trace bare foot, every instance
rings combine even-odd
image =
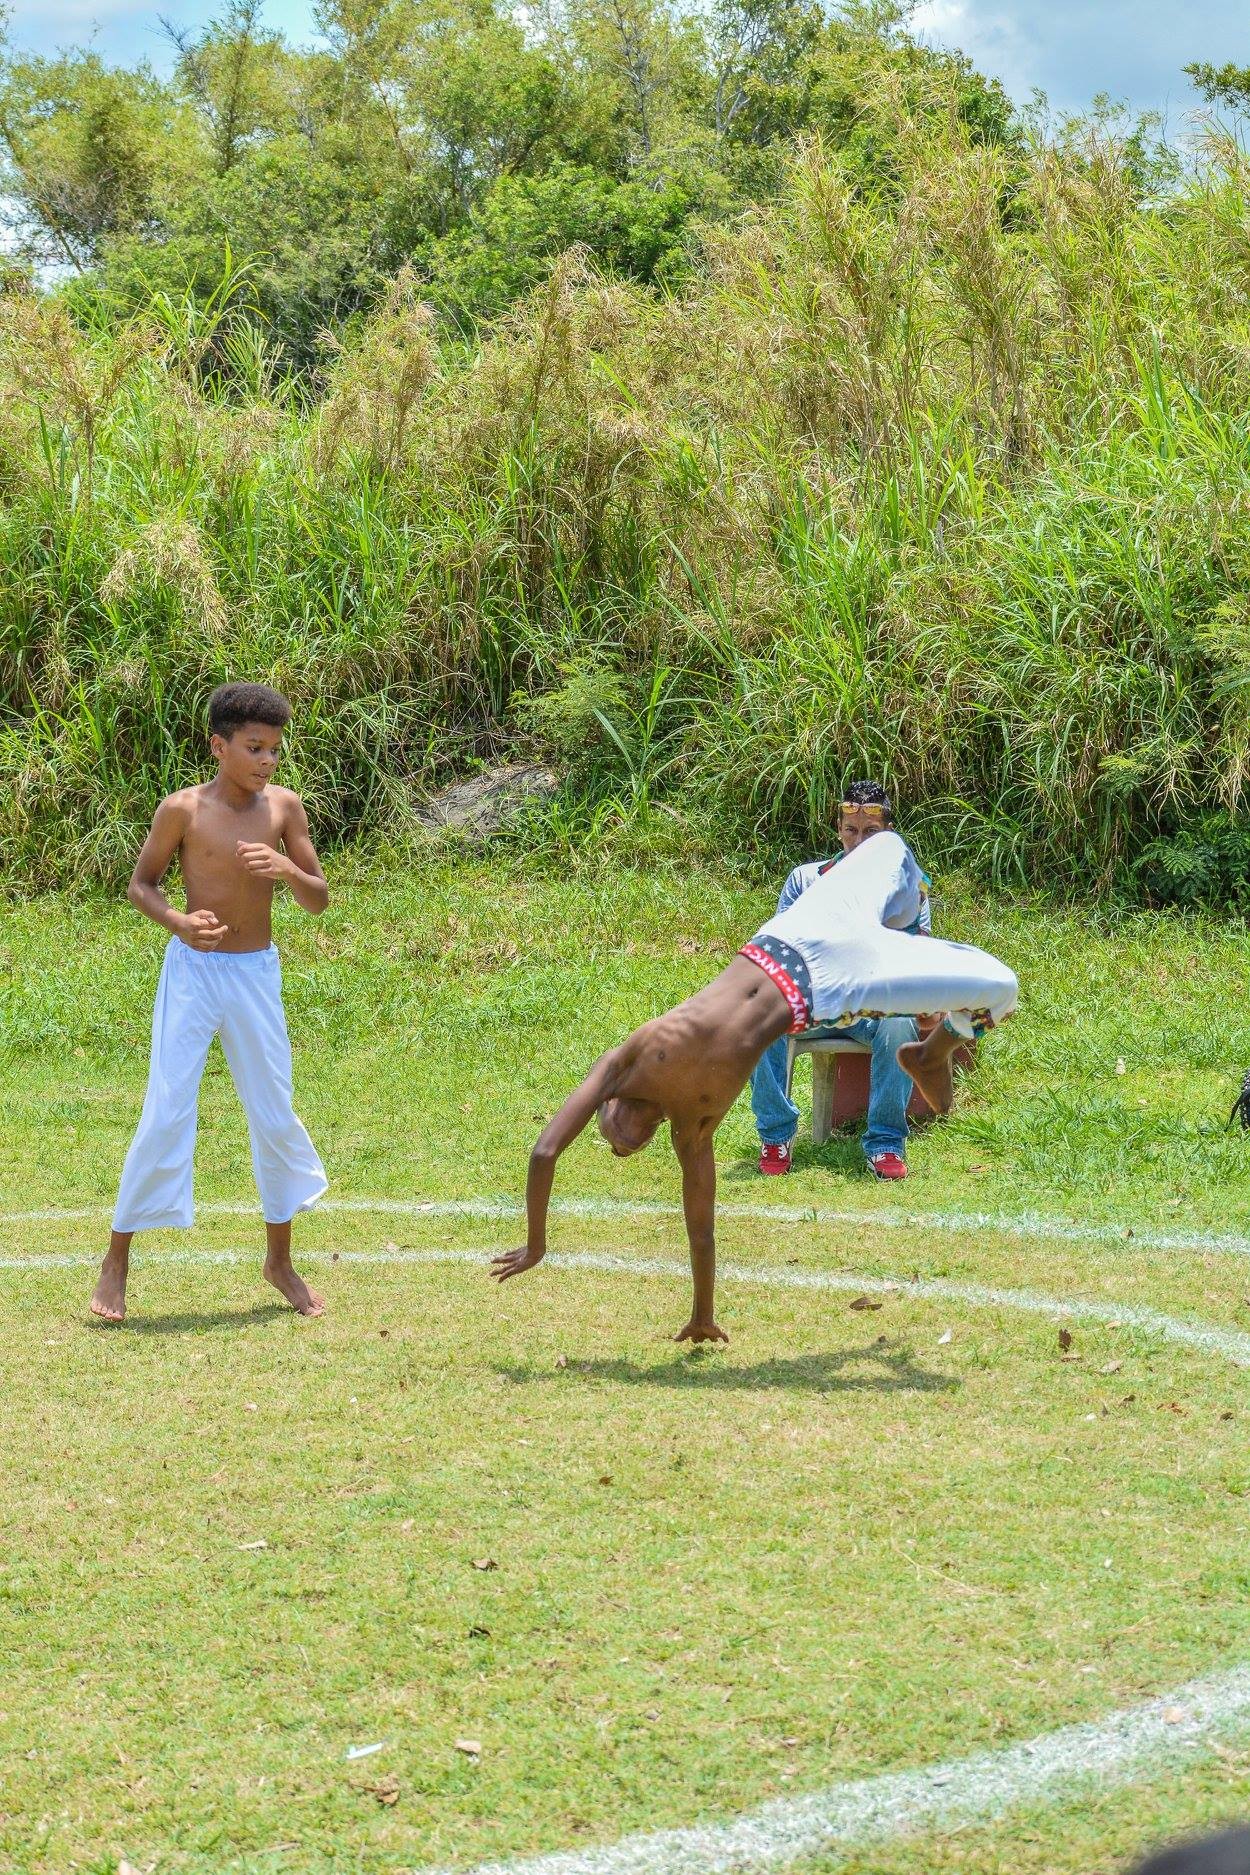
[[[897,1063],[911,1077],[922,1097],[936,1114],[945,1114],[951,1110],[954,1095],[952,1061],[953,1048],[934,1047],[934,1039],[943,1033],[939,1030],[924,1041],[904,1044],[897,1051]]]
[[[118,1263],[110,1256],[106,1256],[89,1306],[92,1314],[105,1321],[119,1323],[123,1321],[126,1313],[125,1297],[128,1268],[125,1262]]]
[[[295,1310],[302,1315],[310,1317],[319,1317],[324,1314],[325,1305],[322,1297],[308,1285],[288,1261],[276,1262],[267,1259],[263,1267],[264,1279],[271,1283]]]

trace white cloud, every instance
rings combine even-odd
[[[1167,0],[1050,0],[1044,7],[1035,0],[923,0],[913,15],[913,26],[934,44],[962,48],[988,74],[999,77],[1012,96],[1023,103],[1035,86],[1045,91],[1058,109],[1081,109],[1100,91],[1127,102],[1135,110],[1165,110],[1171,115],[1191,109],[1196,100],[1182,67],[1195,59],[1250,61],[1250,21],[1243,0],[1191,0],[1183,7]]]

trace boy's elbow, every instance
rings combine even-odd
[[[131,877],[126,889],[126,896],[130,904],[137,908],[141,908],[145,883],[136,875]]]

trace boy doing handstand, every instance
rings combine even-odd
[[[948,1111],[953,1098],[951,1058],[963,1041],[1002,1021],[1015,1008],[1018,983],[1008,967],[983,950],[906,931],[919,915],[923,874],[899,835],[886,830],[865,841],[757,934],[711,984],[604,1055],[542,1133],[531,1155],[526,1193],[527,1245],[494,1260],[493,1270],[502,1282],[536,1265],[545,1254],[547,1216],[557,1158],[597,1112],[601,1133],[620,1157],[645,1147],[666,1118],[681,1167],[683,1202],[694,1284],[693,1314],[675,1339],[695,1342],[728,1340],[714,1320],[715,1132],[764,1051],[777,1037],[812,1026],[890,1015],[943,1016],[928,1038],[899,1048],[899,1062],[937,1113]]]
[[[192,1225],[192,1173],[199,1087],[213,1036],[219,1034],[234,1083],[248,1117],[255,1177],[266,1223],[267,1251],[262,1274],[301,1315],[320,1315],[324,1304],[291,1265],[291,1219],[314,1204],[328,1186],[323,1166],[292,1106],[291,1054],[282,1002],[279,956],[270,938],[273,887],[283,881],[301,908],[317,916],[327,907],[328,890],[298,794],[271,784],[291,710],[285,698],[262,684],[226,684],[212,693],[207,711],[217,775],[207,783],[180,790],[161,801],[128,888],[130,902],[173,935],[165,953],[155,1003],[149,1077],[142,1115],[125,1161],[108,1250],[90,1307],[107,1322],[124,1319],[130,1242],[135,1230]],[[176,853],[187,898],[184,912],[169,903],[161,883]]]

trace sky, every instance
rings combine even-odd
[[[919,0],[912,28],[934,45],[962,48],[987,74],[999,77],[1014,100],[1026,104],[1034,88],[1045,90],[1055,111],[1079,110],[1101,91],[1137,110],[1162,112],[1171,131],[1183,131],[1185,118],[1199,102],[1181,67],[1194,60],[1250,64],[1250,7],[1242,0],[1073,0]],[[129,63],[146,56],[160,69],[168,69],[170,53],[158,27],[160,14],[191,28],[212,16],[213,0],[14,0],[9,27],[16,48],[48,54],[70,45],[91,44],[107,61]],[[312,0],[267,0],[266,22],[297,41],[313,38]]]

